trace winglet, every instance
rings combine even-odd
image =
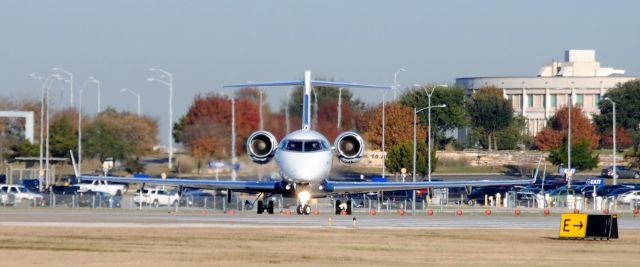
[[[537,165],[536,170],[532,179],[532,182],[530,183],[534,184],[536,183],[540,165],[544,156],[545,155],[541,155],[541,157],[540,157]]]
[[[72,162],[74,172],[75,176],[75,177],[79,179],[80,178],[80,174],[78,169],[77,168],[77,167],[74,156],[72,151],[70,149],[70,154]]]

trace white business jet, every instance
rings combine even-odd
[[[310,97],[313,86],[380,89],[387,90],[392,88],[385,86],[381,86],[312,80],[310,71],[305,71],[303,80],[225,85],[233,88],[279,86],[303,86],[304,91],[303,100],[302,129],[289,133],[278,143],[274,135],[266,131],[257,131],[250,135],[246,144],[248,156],[256,163],[264,165],[274,158],[279,169],[281,179],[268,181],[233,181],[199,180],[171,178],[164,179],[150,178],[134,178],[94,176],[82,176],[76,171],[76,176],[84,180],[103,180],[114,182],[165,185],[211,189],[228,189],[227,200],[230,201],[231,191],[250,192],[258,192],[268,194],[279,194],[285,197],[294,197],[298,199],[297,214],[311,214],[310,199],[330,196],[347,196],[351,194],[382,191],[413,190],[436,187],[490,186],[495,185],[520,185],[532,183],[536,180],[477,180],[455,181],[409,182],[354,182],[332,181],[329,176],[334,156],[343,163],[348,164],[356,163],[362,158],[365,145],[361,136],[354,132],[344,132],[337,137],[332,146],[322,134],[311,129]],[[258,200],[257,213],[273,213],[273,201],[268,201],[267,205]],[[350,207],[350,199],[346,205]],[[336,200],[337,207],[341,204]]]

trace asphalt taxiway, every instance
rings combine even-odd
[[[364,213],[346,216],[324,214],[316,215],[297,215],[267,214],[259,215],[252,213],[225,214],[220,212],[207,212],[192,210],[187,211],[171,212],[158,210],[145,211],[125,210],[101,210],[79,209],[58,210],[42,209],[0,209],[0,226],[58,226],[81,227],[120,227],[195,228],[218,227],[243,228],[321,228],[325,227],[344,228],[393,229],[558,229],[560,220],[560,214],[545,216],[538,214],[524,214],[520,216],[514,216],[510,213],[498,214],[487,216],[483,214],[470,214],[459,216],[437,213],[432,216],[421,214],[416,216],[391,214],[380,214],[373,216]],[[627,230],[640,230],[640,218],[627,214],[619,216],[619,228]]]

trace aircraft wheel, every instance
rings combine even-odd
[[[352,201],[350,200],[347,201],[347,206],[346,211],[347,215],[351,215],[352,213]]]
[[[257,204],[257,214],[263,214],[264,212],[264,208],[263,201],[258,201]]]
[[[267,209],[267,213],[270,214],[274,214],[274,202],[270,200],[271,201],[268,201]]]
[[[308,205],[304,205],[302,209],[302,211],[304,214],[305,215],[309,215],[311,212],[311,207]]]
[[[297,214],[302,215],[303,213],[303,208],[302,210],[303,206],[302,205],[298,205],[296,209],[297,213]]]
[[[336,200],[335,205],[335,213],[336,215],[340,215],[341,213],[340,205],[342,204],[340,200]]]

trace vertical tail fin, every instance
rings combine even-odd
[[[70,154],[72,162],[73,169],[74,171],[75,177],[79,179],[80,178],[80,174],[76,164],[73,152],[70,149]]]
[[[311,72],[308,70],[304,72],[304,85],[303,104],[303,108],[302,129],[306,130],[310,130],[311,116],[310,104],[311,86]]]

